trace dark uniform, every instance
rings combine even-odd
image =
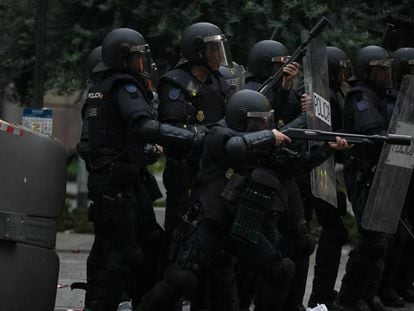
[[[181,43],[182,54],[183,58],[176,67],[161,77],[158,89],[160,101],[158,112],[160,121],[169,124],[184,128],[194,133],[205,135],[209,127],[223,118],[226,100],[230,95],[230,88],[219,72],[218,62],[221,66],[231,67],[232,63],[225,36],[217,26],[209,23],[196,23],[184,30]],[[166,163],[163,175],[163,180],[167,193],[166,203],[165,226],[167,241],[169,261],[174,260],[177,236],[180,229],[174,230],[183,223],[183,217],[188,210],[190,203],[189,199],[194,178],[199,171],[201,150],[185,156],[174,147],[166,149]],[[206,282],[200,282],[196,295],[191,297],[192,309],[205,306],[207,299],[204,294],[208,292]],[[217,63],[211,64],[212,58],[217,61],[216,52],[221,53]],[[214,280],[212,282],[210,293],[215,290]],[[208,275],[213,276],[219,274],[210,271]]]
[[[206,82],[201,82],[191,74],[191,65],[187,63],[163,75],[160,80],[159,91],[160,104],[158,110],[159,120],[164,123],[172,124],[192,131],[196,133],[206,133],[209,129],[206,127],[222,119],[224,115],[226,95],[229,91],[229,87],[225,81],[218,72],[209,72]],[[181,223],[182,216],[186,213],[189,203],[189,199],[192,182],[199,170],[200,153],[194,153],[184,159],[180,153],[172,148],[165,151],[167,155],[165,169],[163,175],[163,181],[167,191],[165,225],[166,234],[170,235],[175,228]]]
[[[268,238],[272,240],[275,244],[279,244],[284,256],[287,256],[295,262],[296,268],[296,273],[291,285],[291,289],[285,303],[285,310],[293,309],[301,305],[305,289],[309,255],[314,251],[314,244],[307,228],[300,193],[293,172],[291,174],[286,171],[280,175],[280,171],[284,171],[282,163],[278,172],[278,177],[285,186],[288,193],[287,208],[276,223],[269,217],[263,226],[263,231]],[[289,54],[285,46],[274,40],[264,40],[255,44],[249,53],[248,73],[246,74],[245,89],[257,90],[264,81],[281,67]],[[301,112],[300,101],[297,94],[292,89],[286,90],[279,83],[268,93],[267,97],[271,104],[274,111],[274,120],[276,127],[303,127],[306,123],[305,114]],[[245,292],[241,294],[241,305],[244,309],[249,307],[253,293],[247,284],[251,278],[247,272],[242,274],[239,283],[240,290]],[[307,165],[306,160],[301,157],[303,167]],[[291,149],[292,154],[301,154],[303,150],[298,153]],[[291,163],[284,168],[290,167]],[[277,232],[276,225],[279,231]]]
[[[108,33],[103,42],[102,49],[102,61],[96,69],[104,73],[89,89],[83,110],[83,119],[87,120],[87,134],[89,138],[88,168],[90,172],[88,180],[89,197],[93,202],[89,210],[89,217],[94,225],[95,238],[87,264],[87,291],[85,301],[86,310],[116,310],[124,292],[136,303],[152,284],[142,282],[141,278],[156,280],[154,275],[146,275],[150,269],[145,265],[147,252],[153,252],[153,246],[160,243],[161,233],[156,222],[150,199],[142,181],[143,165],[145,161],[144,145],[148,143],[173,144],[181,144],[187,152],[196,144],[197,138],[194,134],[166,125],[161,125],[154,120],[155,112],[150,104],[152,93],[148,91],[147,84],[150,80],[150,70],[151,60],[149,48],[142,36],[132,29],[120,28]]]
[[[360,235],[357,244],[350,254],[340,292],[333,306],[341,311],[350,308],[360,310],[384,310],[384,306],[377,295],[377,287],[378,281],[381,277],[384,263],[384,257],[387,250],[386,235],[382,233],[363,229],[361,225],[361,219],[375,170],[382,148],[382,144],[375,144],[371,146],[356,146],[344,154],[344,171],[347,188],[356,220],[358,229]],[[390,87],[391,75],[391,69],[389,57],[386,51],[380,47],[374,46],[368,46],[358,52],[354,69],[358,81],[350,90],[346,98],[344,116],[344,131],[351,133],[370,135],[377,134],[386,134],[388,123],[386,88]]]
[[[258,293],[260,303],[256,303],[256,310],[275,310],[281,307],[293,273],[293,263],[288,259],[283,259],[260,230],[264,214],[276,216],[283,207],[284,188],[273,174],[274,171],[256,163],[259,157],[267,158],[267,153],[273,149],[275,142],[274,134],[269,130],[246,133],[247,114],[252,111],[268,115],[270,108],[265,97],[256,92],[245,90],[235,93],[227,106],[226,119],[231,129],[222,121],[210,131],[206,138],[201,170],[197,177],[192,193],[194,202],[198,209],[198,213],[192,222],[192,228],[178,257],[177,262],[166,271],[164,278],[145,296],[139,310],[164,310],[192,290],[195,285],[200,266],[209,261],[219,259],[221,250],[226,250],[253,268],[262,279]],[[233,301],[216,305],[212,310],[238,310]]]
[[[181,44],[183,58],[175,68],[161,77],[158,89],[160,101],[158,110],[160,122],[176,125],[197,133],[204,133],[208,132],[208,126],[222,119],[224,115],[226,98],[229,94],[230,88],[218,72],[218,68],[212,68],[210,61],[212,57],[210,50],[214,49],[221,52],[220,64],[224,66],[232,66],[231,57],[227,49],[225,36],[217,26],[209,23],[197,23],[188,27],[183,33]],[[195,153],[187,157],[183,157],[181,153],[173,148],[166,149],[167,159],[163,179],[167,191],[165,229],[168,236],[179,224],[188,207],[190,191],[192,182],[199,169],[200,154]],[[205,81],[201,81],[200,77],[196,77],[192,71],[196,67],[201,68],[205,76]]]

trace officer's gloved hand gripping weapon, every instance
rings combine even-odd
[[[258,90],[261,94],[265,95],[282,79],[284,74],[283,69],[286,65],[294,63],[292,62],[297,62],[306,54],[306,50],[307,46],[313,38],[317,37],[325,28],[329,23],[328,19],[322,17],[318,22],[311,30],[309,33],[309,37],[299,46],[287,61],[275,74],[271,76],[260,86]]]

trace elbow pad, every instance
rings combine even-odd
[[[266,130],[257,132],[249,133],[242,136],[238,136],[230,138],[226,145],[226,148],[225,148],[227,156],[232,160],[238,162],[248,160],[267,153],[272,149],[275,143],[275,138],[273,134],[270,130]]]
[[[187,152],[188,152],[193,148],[199,148],[202,144],[203,139],[205,135],[198,135],[188,130],[180,128],[166,124],[162,124],[157,121],[153,120],[146,120],[141,126],[139,130],[139,136],[141,140],[146,143],[156,143],[161,145],[167,147],[181,148]]]

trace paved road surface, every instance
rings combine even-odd
[[[84,297],[84,290],[70,290],[70,284],[73,282],[85,281],[85,271],[87,255],[93,241],[93,236],[85,234],[62,233],[58,233],[57,242],[57,248],[61,263],[60,267],[59,282],[56,301],[56,310],[62,311],[66,310],[80,311],[83,305]],[[344,247],[342,254],[340,270],[335,289],[339,289],[341,279],[344,273],[345,264],[351,247]],[[311,286],[311,280],[313,279],[314,253],[311,258],[310,267],[306,291],[304,301],[306,303],[309,297]],[[162,224],[164,213],[164,209],[156,209],[156,214],[158,222]],[[412,304],[403,311],[414,311],[414,304]]]

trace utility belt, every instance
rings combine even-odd
[[[109,163],[106,165],[98,169],[92,169],[90,174],[104,175],[108,177],[109,181],[115,185],[120,186],[136,186],[140,181],[141,170],[138,166],[119,161]]]
[[[113,195],[103,195],[94,197],[91,197],[93,203],[90,204],[88,212],[88,219],[89,221],[99,225],[100,223],[104,227],[110,220],[111,215],[115,209],[119,209],[120,206],[124,205],[125,199],[122,193],[118,193]]]

